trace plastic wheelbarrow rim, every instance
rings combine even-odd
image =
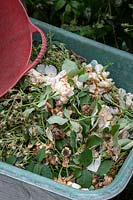
[[[133,159],[133,150],[132,150],[125,161],[122,167],[111,184],[108,185],[103,188],[95,190],[78,190],[65,185],[59,183],[52,180],[33,173],[16,167],[10,165],[2,162],[0,162],[0,174],[7,176],[20,181],[42,189],[67,198],[75,200],[75,199],[80,200],[105,200],[110,199],[114,197],[120,193],[125,188],[133,174],[133,165],[132,167]]]

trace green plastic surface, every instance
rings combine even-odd
[[[133,92],[133,55],[99,43],[80,36],[74,34],[64,30],[47,24],[34,19],[31,20],[38,26],[46,33],[50,32],[54,33],[55,39],[60,41],[66,44],[66,47],[71,49],[83,56],[89,61],[96,59],[99,63],[104,64],[112,62],[115,64],[110,68],[111,75],[118,86],[125,88],[128,92]],[[45,191],[49,191],[55,194],[55,200],[60,199],[64,197],[69,199],[86,200],[105,200],[110,199],[118,194],[125,188],[133,174],[133,150],[132,150],[120,170],[113,182],[109,185],[101,189],[96,190],[92,191],[86,190],[77,190],[73,188],[60,184],[54,181],[15,167],[4,163],[0,162],[0,174],[6,176],[11,177],[15,180],[20,180],[21,182],[30,184],[39,188],[41,188]]]

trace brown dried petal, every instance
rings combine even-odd
[[[57,107],[51,110],[51,111],[53,115],[57,115],[62,109],[61,107]]]
[[[50,164],[55,165],[57,164],[58,158],[56,155],[53,155],[49,157],[49,160]]]
[[[105,175],[104,180],[106,180],[102,183],[104,183],[104,187],[105,186],[111,183],[113,179],[111,176]]]
[[[71,153],[71,150],[67,147],[65,147],[62,151],[63,156],[65,157],[69,157]]]
[[[61,130],[60,129],[55,127],[54,129],[53,127],[52,133],[54,138],[58,140],[63,139],[65,136],[65,132]]]
[[[55,176],[54,181],[58,182],[62,184],[66,184],[67,182],[65,177],[56,178]]]
[[[92,108],[89,108],[91,107],[87,104],[83,104],[81,108],[81,110],[84,115],[88,115],[92,113],[93,109],[92,111]]]
[[[46,102],[46,105],[48,112],[52,112],[52,108],[53,109],[51,104],[48,102]]]
[[[64,157],[62,164],[62,165],[64,168],[68,168],[69,167],[68,163],[69,165],[69,158],[68,157]]]
[[[57,100],[56,103],[56,107],[61,107],[63,104],[61,100]]]

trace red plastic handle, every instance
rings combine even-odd
[[[27,70],[28,70],[38,64],[44,55],[46,51],[46,49],[47,43],[46,38],[42,30],[41,30],[36,26],[31,23],[30,24],[30,29],[32,34],[36,32],[40,33],[41,37],[42,43],[41,49],[37,57],[32,63],[28,64]]]

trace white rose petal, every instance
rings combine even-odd
[[[87,188],[81,188],[81,190],[90,190]]]
[[[46,131],[46,135],[50,141],[53,141],[53,135],[50,128],[47,127]]]
[[[88,64],[84,67],[90,71],[92,71],[92,65],[90,64]]]
[[[67,74],[65,70],[63,70],[59,72],[56,77],[58,78],[56,79],[59,79],[65,76],[67,75],[65,74]]]
[[[55,77],[53,77],[45,76],[44,78],[44,82],[46,82],[46,84],[51,86],[52,88],[55,84]]]
[[[99,82],[99,80],[98,76],[96,72],[92,72],[90,73],[89,74],[89,78],[87,79],[94,81]]]
[[[96,88],[96,84],[94,83],[89,86],[89,90],[91,93],[95,93]]]
[[[90,64],[94,67],[98,64],[97,60],[92,60]]]
[[[113,118],[113,115],[112,115],[109,107],[105,105],[103,105],[102,108],[99,113],[99,117],[98,124],[99,128],[101,128],[108,127],[110,123],[110,122]]]
[[[36,66],[38,67],[36,68],[38,72],[42,73],[40,74],[45,74],[45,65],[44,64],[40,64]]]
[[[83,87],[83,82],[78,81],[78,76],[74,76],[76,77],[73,77],[74,82],[77,87],[77,88],[82,89]]]
[[[97,84],[99,87],[108,88],[112,86],[112,83],[110,81],[106,80],[105,81],[101,81]]]
[[[80,132],[76,134],[76,142],[79,141],[81,142],[83,140],[83,136],[81,132]]]
[[[120,97],[124,98],[126,95],[126,90],[122,89],[124,88],[120,88],[119,87],[118,92],[120,96]]]
[[[67,78],[66,73],[64,70],[62,71],[54,77],[46,76],[45,75],[45,80],[46,84],[51,86],[53,90],[53,91],[57,92],[60,96],[60,100],[64,102],[67,102],[67,97],[70,97],[74,95],[74,91],[73,93],[74,88],[70,86],[70,83],[69,85]]]
[[[30,69],[27,74],[30,78],[31,82],[37,84],[35,83],[40,83],[44,82],[44,75],[43,75],[34,69]]]
[[[72,183],[72,185],[71,186],[76,189],[80,189],[82,187],[80,185],[76,183]]]
[[[57,72],[57,70],[55,66],[51,65],[46,65],[45,70],[45,74],[51,77],[56,76]]]
[[[97,172],[98,168],[100,167],[101,161],[101,157],[100,157],[96,159],[87,167],[87,170],[89,170],[93,172]]]
[[[101,73],[103,69],[103,66],[101,64],[97,64],[95,67],[95,71],[98,73]]]
[[[108,72],[104,71],[102,73],[103,77],[107,78],[109,76],[110,72],[106,71]]]
[[[110,107],[111,114],[116,115],[119,113],[119,109],[116,107],[111,107],[110,105],[109,109]]]
[[[72,127],[70,128],[77,133],[81,132],[82,130],[82,125],[81,127],[80,123],[72,121],[70,121]]]
[[[127,93],[126,98],[126,105],[129,106],[133,105],[133,94],[129,93]]]

